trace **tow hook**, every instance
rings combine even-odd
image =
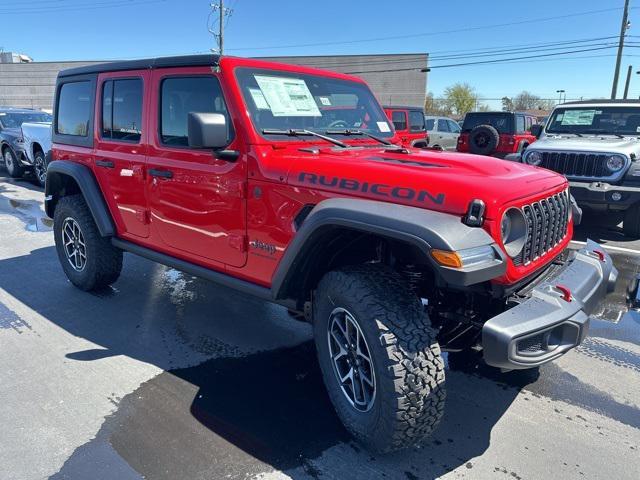
[[[569,288],[563,285],[556,285],[555,287],[556,291],[560,292],[561,294],[561,298],[565,301],[569,303],[572,301],[572,296],[571,292]]]
[[[640,311],[640,293],[639,289],[640,283],[640,274],[637,274],[635,278],[630,281],[627,287],[627,295],[626,300],[628,308],[636,311]]]

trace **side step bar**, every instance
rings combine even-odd
[[[143,247],[131,242],[112,237],[111,242],[114,246],[125,251],[132,253],[164,265],[233,289],[270,302],[279,303],[274,300],[272,294],[271,289],[242,280],[233,277],[165,254]]]

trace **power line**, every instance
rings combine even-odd
[[[62,5],[58,7],[49,7],[45,6],[41,7],[13,9],[0,9],[0,14],[4,15],[25,14],[31,14],[52,13],[85,10],[103,9],[119,7],[127,7],[153,4],[164,3],[168,0],[117,0],[112,2],[106,2],[89,4],[67,5]]]
[[[440,65],[430,66],[429,69],[440,68],[446,68],[476,65],[502,63],[508,61],[529,59],[562,55],[585,52],[602,50],[614,48],[610,46],[608,47],[602,47],[570,51],[566,52],[559,52],[535,55],[516,57],[505,59],[486,60],[482,61]],[[419,70],[416,68],[405,68],[407,69],[384,70],[375,70],[352,72],[344,72],[350,74],[375,73],[384,73],[398,71],[404,71]]]
[[[402,35],[343,41],[320,42],[314,43],[267,46],[245,47],[237,47],[229,50],[237,51],[246,50],[262,50],[309,47],[336,45],[356,44],[374,42],[385,40],[394,40],[433,36],[445,34],[496,28],[508,26],[512,26],[556,20],[596,14],[620,10],[620,7],[587,11],[557,16],[537,18],[513,22],[485,25],[448,30]]]

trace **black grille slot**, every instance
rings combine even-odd
[[[611,175],[606,166],[606,160],[609,154],[576,153],[554,152],[541,152],[543,157],[540,166],[549,169],[567,176],[593,178],[604,178]]]
[[[558,245],[566,236],[568,224],[568,214],[570,206],[567,190],[566,191],[522,207],[528,229],[528,234],[522,252],[516,257],[512,259],[515,266],[525,265],[544,255]]]

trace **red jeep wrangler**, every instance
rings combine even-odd
[[[385,106],[384,109],[388,118],[393,124],[395,131],[399,138],[401,145],[406,147],[425,148],[428,146],[429,140],[425,122],[424,112],[419,108],[414,107],[392,106]]]
[[[466,114],[462,127],[462,132],[458,138],[457,151],[460,152],[494,156],[500,158],[505,158],[508,154],[521,153],[538,138],[531,133],[531,126],[538,123],[536,117],[522,113],[515,112],[472,112]]]
[[[414,444],[433,430],[444,412],[445,374],[441,352],[481,351],[484,363],[504,369],[530,369],[559,357],[584,340],[589,324],[589,313],[614,285],[617,274],[610,257],[593,241],[580,251],[566,250],[572,235],[572,206],[565,177],[544,169],[478,156],[472,164],[461,154],[403,148],[366,83],[355,77],[302,67],[245,59],[209,55],[141,60],[88,66],[61,72],[57,80],[53,129],[53,157],[46,181],[45,208],[54,221],[55,242],[61,266],[71,282],[82,290],[98,289],[116,281],[121,272],[123,252],[130,252],[281,305],[313,324],[318,359],[331,400],[346,429],[372,449],[387,451]]]

